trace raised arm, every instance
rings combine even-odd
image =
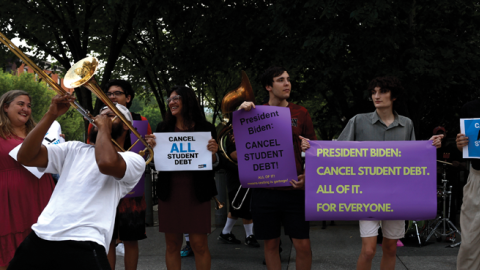
[[[124,177],[126,170],[126,164],[124,160],[121,155],[117,152],[118,150],[115,146],[111,141],[112,125],[112,118],[108,115],[104,114],[100,114],[94,118],[94,122],[98,128],[98,132],[95,147],[95,158],[100,171],[103,174],[112,176],[120,179]],[[121,125],[124,133],[128,128],[122,122],[118,123]],[[123,145],[123,139],[120,143],[120,145]],[[120,119],[116,119],[116,121],[120,121]]]
[[[17,155],[17,161],[26,166],[40,167],[45,168],[48,164],[48,153],[46,147],[42,145],[43,138],[54,121],[68,110],[70,106],[70,102],[74,101],[75,97],[68,95],[55,95],[52,99],[49,109],[36,126],[26,137]]]

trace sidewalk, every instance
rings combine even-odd
[[[359,234],[357,221],[336,221],[336,225],[323,230],[320,222],[312,222],[311,231],[311,238],[313,257],[312,269],[343,269],[348,270],[355,269],[356,263],[361,247],[361,240]],[[222,230],[213,228],[209,238],[209,246],[212,258],[212,269],[230,270],[245,269],[249,270],[268,269],[262,264],[263,258],[263,241],[259,241],[261,248],[252,248],[244,245],[245,232],[239,220],[232,231],[243,243],[239,245],[225,244],[216,239]],[[425,270],[452,270],[456,268],[456,258],[458,251],[458,247],[454,248],[445,247],[450,244],[446,242],[436,242],[434,238],[424,247],[409,246],[398,247],[396,269],[401,270],[407,269],[412,270],[420,269]],[[166,269],[165,262],[165,243],[163,233],[158,233],[158,226],[147,228],[147,239],[139,241],[140,253],[138,270],[161,269]],[[295,251],[288,237],[282,236],[282,269],[295,270]],[[182,269],[195,269],[194,257],[182,258]],[[382,252],[381,246],[377,246],[377,252],[371,269],[379,269]],[[117,257],[116,269],[123,270],[123,257]]]

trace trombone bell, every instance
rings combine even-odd
[[[68,71],[64,78],[64,86],[68,88],[76,88],[81,86],[89,81],[93,77],[96,72],[97,68],[99,64],[95,57],[86,57],[73,65]]]
[[[223,202],[222,204],[215,196],[213,198],[215,202],[216,206],[215,207],[216,210],[222,209],[224,206]]]
[[[64,79],[64,85],[69,88],[76,88],[82,86],[94,93],[103,103],[113,111],[138,139],[135,143],[132,144],[132,147],[139,141],[143,143],[146,148],[138,153],[143,156],[147,150],[151,154],[145,163],[148,164],[152,161],[154,155],[153,150],[139,133],[117,108],[101,89],[94,77],[99,64],[98,60],[94,57],[86,57],[73,65],[67,72]],[[118,144],[112,138],[112,142],[118,146]]]

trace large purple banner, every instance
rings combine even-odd
[[[144,173],[137,184],[124,198],[137,197],[139,197],[144,195],[145,185],[145,173]],[[134,120],[132,124],[139,134],[144,138],[147,133],[148,127],[148,121]],[[145,148],[145,146],[139,141],[133,147],[130,151],[137,153]],[[132,132],[130,135],[131,142],[132,144],[136,142],[138,138]]]
[[[379,141],[361,142],[339,141],[310,141],[311,148],[306,151],[306,198],[305,202],[306,220],[421,220],[432,219],[436,216],[437,206],[436,173],[436,148],[431,145],[431,141]]]
[[[290,109],[286,108],[273,106],[263,106],[257,105],[256,108],[249,111],[240,110],[233,113],[233,128],[238,160],[239,177],[241,183],[244,188],[253,188],[272,187],[291,186],[290,182],[292,179],[297,180],[296,166],[293,146]]]

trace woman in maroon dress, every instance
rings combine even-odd
[[[158,186],[159,198],[158,210],[159,220],[159,232],[165,232],[166,247],[166,261],[167,269],[181,269],[181,261],[180,252],[183,241],[183,233],[190,233],[190,243],[195,255],[196,269],[210,269],[211,259],[208,247],[207,234],[211,232],[210,199],[217,194],[213,171],[176,171],[170,172],[160,171],[158,176],[159,182]],[[194,132],[204,131],[211,132],[212,138],[216,138],[216,129],[211,123],[207,122],[194,93],[189,87],[176,86],[167,93],[168,110],[164,121],[158,125],[156,132]],[[212,162],[216,163],[218,146],[215,139],[211,139],[206,147],[212,154]],[[149,143],[154,145],[154,135],[147,136]]]
[[[13,257],[16,249],[27,235],[31,232],[31,226],[36,222],[38,217],[48,202],[54,188],[54,183],[50,174],[45,174],[39,179],[32,174],[19,163],[9,156],[9,152],[18,145],[22,143],[27,134],[34,128],[35,124],[31,116],[31,98],[27,92],[20,90],[13,90],[6,93],[0,97],[0,105],[1,109],[0,114],[0,270],[5,270]]]

